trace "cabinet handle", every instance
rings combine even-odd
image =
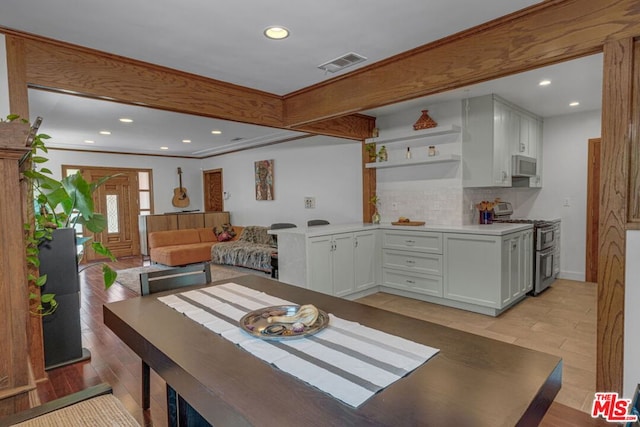
[[[354,247],[358,248],[356,247],[358,247],[358,242],[357,238],[355,239],[354,240]]]
[[[411,264],[409,265],[415,264],[415,261],[413,260],[406,260],[406,264]]]
[[[415,284],[415,281],[411,280],[408,280],[407,278],[406,283],[411,284]]]
[[[407,245],[411,245],[415,244],[415,241],[413,240],[407,240],[405,241]]]

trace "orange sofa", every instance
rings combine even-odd
[[[150,260],[154,263],[158,263],[170,266],[177,266],[200,262],[211,261],[211,249],[214,244],[222,244],[225,242],[218,242],[217,238],[212,228],[195,228],[193,229],[185,229],[151,232],[148,237]],[[231,241],[236,240],[241,233],[243,227],[232,226],[237,235]]]

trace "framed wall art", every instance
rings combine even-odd
[[[256,200],[274,200],[274,190],[273,171],[274,159],[269,160],[255,161],[255,178]]]

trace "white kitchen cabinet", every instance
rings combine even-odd
[[[491,308],[496,315],[525,296],[525,290],[530,289],[532,282],[531,266],[532,260],[532,248],[531,229],[502,236],[473,234],[445,233],[443,254],[444,262],[443,278],[444,276],[443,297],[451,300]]]
[[[442,297],[442,277],[431,275],[424,275],[408,272],[404,270],[396,270],[388,268],[383,268],[383,275],[382,280],[385,287],[408,291],[414,293],[428,295],[438,297]]]
[[[382,230],[382,286],[436,297],[442,297],[442,267],[443,263],[442,248],[442,233],[432,232],[397,230]]]
[[[512,124],[511,110],[494,95],[483,96],[462,100],[462,113],[464,129],[462,141],[463,187],[511,187],[510,161],[510,142],[513,137],[515,128]]]
[[[354,255],[354,286],[356,291],[368,289],[377,285],[377,274],[379,255],[378,257],[379,249],[378,239],[379,233],[375,230],[371,230],[354,233],[355,242]]]
[[[537,162],[537,171],[536,176],[528,178],[528,187],[542,187],[542,181],[541,177],[542,171],[542,119],[530,113],[513,106],[513,112],[519,127],[517,134],[518,138],[514,140],[511,152],[512,155],[520,155],[535,158]],[[515,182],[513,185],[516,186]]]
[[[326,294],[338,296],[346,296],[353,293],[376,285],[376,268],[377,234],[375,230],[350,233],[341,233],[307,238],[307,280],[308,288]]]
[[[278,232],[280,275],[281,281],[336,296],[356,298],[380,291],[495,316],[522,299],[533,287],[533,227],[529,224],[496,224],[484,226],[475,225],[446,227],[440,226],[429,227],[349,225],[328,226],[323,231],[312,227],[306,230],[289,229]]]
[[[501,308],[507,305],[512,301],[523,295],[523,281],[524,279],[521,266],[523,260],[522,253],[523,247],[521,234],[505,237],[502,242],[502,271],[503,275],[501,285]]]
[[[434,232],[425,232],[421,231],[417,232],[404,230],[384,230],[382,234],[382,244],[383,248],[392,249],[409,250],[436,253],[442,253],[442,233]]]
[[[541,159],[541,119],[495,95],[491,94],[483,96],[462,100],[462,113],[464,127],[462,149],[463,175],[463,187],[510,187],[514,184],[511,171],[512,156],[516,154],[537,158],[539,163]],[[538,176],[529,179],[528,186],[541,186],[541,176],[538,172]]]
[[[315,237],[307,239],[307,288],[327,294],[333,294],[333,246],[334,248],[333,235]]]

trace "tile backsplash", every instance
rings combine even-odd
[[[382,222],[396,221],[401,215],[417,221],[424,221],[428,224],[447,225],[461,225],[476,224],[478,220],[478,212],[474,205],[484,200],[492,201],[498,198],[504,201],[512,202],[515,212],[513,217],[517,217],[519,201],[538,192],[533,189],[489,188],[436,187],[414,188],[405,189],[391,188],[378,190],[379,204],[379,210]]]
[[[462,212],[463,194],[463,189],[459,187],[455,188],[439,187],[438,188],[410,189],[379,189],[377,194],[380,200],[379,210],[382,222],[388,222],[395,221],[402,216],[418,221],[424,221],[428,224],[455,225],[465,224]]]

